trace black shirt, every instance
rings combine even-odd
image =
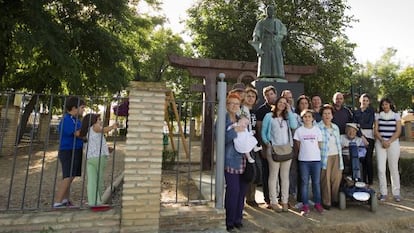
[[[271,105],[270,105],[265,102],[266,103],[264,103],[258,107],[256,111],[255,110],[256,114],[256,117],[257,121],[263,121],[264,118],[267,113],[271,112]]]
[[[336,124],[339,128],[340,130],[340,134],[345,134],[346,123],[350,123],[353,122],[353,118],[352,113],[350,109],[344,106],[338,110],[334,110],[332,122]]]

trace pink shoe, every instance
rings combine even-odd
[[[306,215],[310,213],[309,205],[303,205],[302,210],[303,214]]]
[[[316,203],[314,207],[317,211],[317,212],[322,213],[324,210],[321,204],[320,203]]]

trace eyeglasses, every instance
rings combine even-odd
[[[233,102],[229,102],[226,104],[233,106],[240,106],[240,103]]]

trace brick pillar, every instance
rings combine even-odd
[[[166,90],[165,83],[141,82],[131,82],[130,86],[129,103],[128,132],[126,136],[124,182],[123,186],[121,224],[121,232],[158,232],[159,228],[161,189],[161,173],[163,144],[162,137],[164,117],[165,94]]]

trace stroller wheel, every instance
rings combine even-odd
[[[346,209],[346,197],[345,193],[341,191],[339,194],[339,209],[343,210]]]
[[[369,199],[370,207],[371,212],[376,212],[378,206],[377,199],[375,193],[376,192],[372,192],[370,195],[370,201]]]

